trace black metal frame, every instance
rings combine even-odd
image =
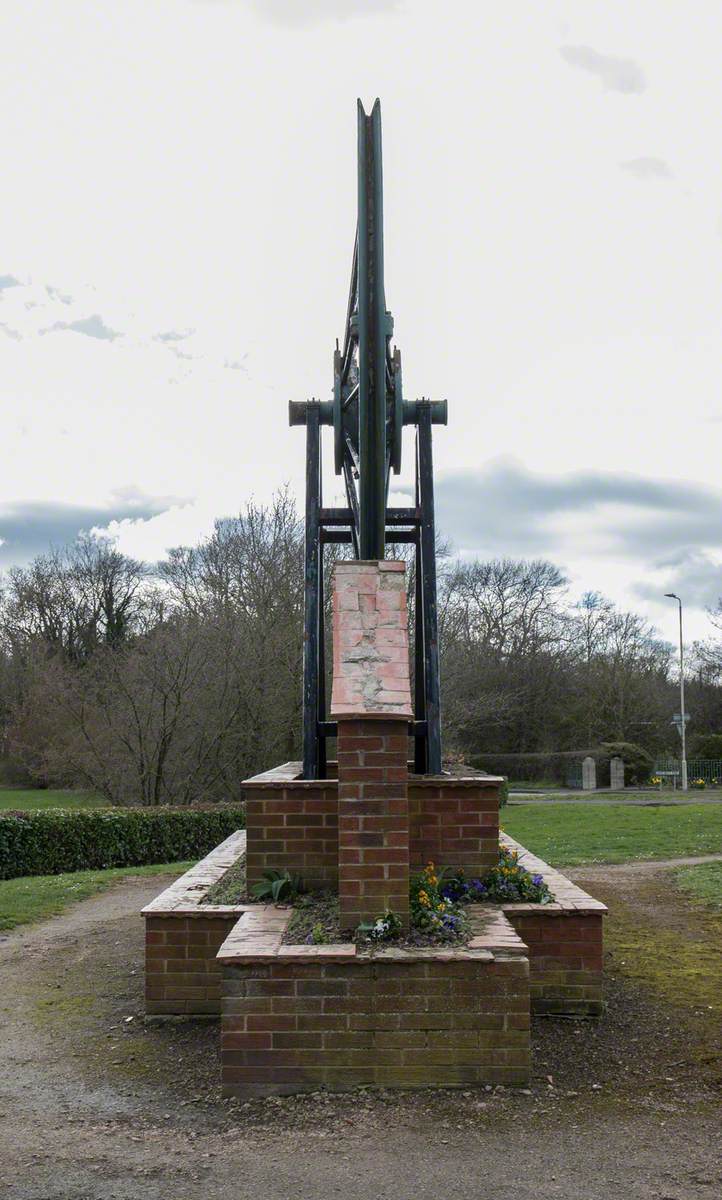
[[[433,413],[437,406],[425,400],[409,406],[409,423],[416,423],[416,507],[385,508],[385,532],[388,543],[412,543],[415,548],[415,667],[414,720],[409,723],[409,734],[414,740],[414,770],[419,773],[439,774],[441,770],[438,629],[436,582],[432,436]],[[302,409],[306,431],[305,618],[304,627],[303,732],[303,775],[305,779],[326,778],[326,739],[337,735],[336,723],[329,720],[326,711],[323,546],[327,544],[354,544],[354,522],[352,508],[324,508],[322,494],[321,425],[330,423],[322,403],[311,401],[296,407],[296,423],[300,423]]]
[[[433,489],[432,424],[447,424],[447,402],[405,401],[402,394],[401,357],[397,347],[392,351],[393,319],[386,307],[384,287],[383,206],[380,106],[377,99],[369,116],[358,102],[358,218],[343,346],[335,345],[333,401],[290,402],[289,424],[306,426],[307,439],[303,731],[303,777],[324,778],[326,773],[326,739],[335,735],[337,726],[326,715],[323,574],[323,545],[329,543],[351,543],[357,560],[383,560],[387,541],[415,544],[415,716],[409,731],[415,742],[414,761],[417,772],[437,774],[442,769],[439,711],[439,671]],[[404,425],[416,426],[416,483],[414,508],[388,508],[389,476],[401,470],[402,431]],[[334,471],[344,479],[348,508],[323,509],[321,477],[321,426],[334,427]]]

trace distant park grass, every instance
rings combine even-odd
[[[514,800],[514,793],[527,791],[537,793],[536,799],[544,799],[545,793],[549,795],[550,801],[559,799],[568,802],[577,802],[587,804],[603,802],[612,803],[676,804],[703,797],[708,802],[722,803],[722,789],[709,787],[700,791],[691,789],[686,793],[666,787],[662,789],[650,788],[639,790],[628,788],[623,791],[614,791],[603,789],[587,792],[544,783],[530,784],[511,782],[508,787]]]
[[[551,779],[546,779],[534,781],[509,779],[509,789],[512,791],[558,791],[563,790],[563,785]]]
[[[504,830],[546,861],[559,867],[599,862],[618,863],[627,861],[665,859],[722,852],[722,805],[713,804],[672,807],[639,807],[623,805],[591,805],[551,802],[541,805],[517,805],[503,809],[502,822]]]
[[[693,901],[722,912],[722,861],[718,861],[680,869],[675,872],[675,885]]]
[[[0,788],[0,810],[21,810],[67,808],[80,809],[106,806],[108,802],[95,793],[86,790],[72,789],[27,789],[8,787]]]
[[[23,877],[0,882],[0,930],[8,930],[62,913],[68,906],[105,890],[118,881],[128,877],[162,875],[180,875],[193,864],[187,862],[159,864],[130,868],[116,868],[94,871],[85,871],[44,876]]]

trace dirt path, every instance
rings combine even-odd
[[[562,869],[568,877],[577,880],[583,878],[589,881],[605,883],[610,880],[625,878],[635,879],[645,875],[652,876],[680,867],[693,866],[722,860],[722,854],[716,853],[694,857],[681,857],[664,860],[642,860],[616,864],[595,864]]]
[[[137,912],[168,880],[132,879],[37,927],[8,935],[0,944],[0,1188],[3,1200],[189,1200],[202,1194],[207,1200],[345,1197],[349,1200],[433,1200],[453,1194],[461,1200],[513,1195],[523,1200],[711,1200],[720,1194],[722,1178],[715,1148],[720,1116],[714,1092],[715,1073],[697,1055],[700,1035],[693,1015],[664,1003],[621,972],[614,949],[608,975],[608,1013],[600,1023],[547,1020],[534,1022],[535,1078],[528,1094],[495,1091],[322,1095],[245,1103],[220,1101],[217,1084],[217,1024],[208,1022],[145,1026],[142,1020],[142,925]],[[626,896],[663,875],[666,865],[644,863],[606,875],[606,888]],[[579,868],[574,875],[590,881],[590,869]]]

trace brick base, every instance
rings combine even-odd
[[[599,1016],[603,1010],[602,982],[603,932],[603,914],[597,913],[573,916],[565,913],[542,916],[515,912],[510,908],[507,915],[517,933],[528,946],[530,954],[530,997],[532,1010],[535,1014],[557,1015]]]
[[[309,889],[338,888],[338,779],[301,780],[301,763],[290,762],[243,782],[242,794],[245,801],[248,840],[247,871],[249,886],[259,881],[266,869],[279,867],[301,875]],[[500,779],[481,776],[417,776],[409,773],[407,787],[409,823],[409,863],[411,871],[419,870],[431,860],[439,866],[462,868],[470,878],[484,874],[496,864],[498,852],[498,806]]]
[[[548,905],[512,904],[504,906],[505,915],[530,950],[530,992],[532,1011],[536,1014],[588,1016],[599,1016],[603,1010],[603,920],[607,910],[605,905],[591,897],[575,884],[506,835],[501,835],[504,843],[518,852],[521,865],[531,873],[542,875],[553,896],[553,903]]]
[[[207,856],[168,887],[143,910],[145,921],[145,998],[147,1015],[156,1017],[182,1015],[216,1015],[220,1013],[221,969],[217,959],[219,949],[244,911],[244,906],[206,905],[199,903],[207,891],[246,851],[246,836],[243,830],[230,836]]]
[[[400,1088],[429,1086],[458,1087],[490,1083],[525,1084],[530,1072],[529,964],[525,948],[499,910],[476,917],[481,931],[468,948],[414,951],[382,950],[371,957],[359,954],[353,945],[321,946],[292,946],[281,943],[284,924],[271,908],[241,920],[218,955],[223,965],[222,1030],[222,1094],[242,1096],[324,1089],[345,1090],[364,1085]]]
[[[146,942],[145,1001],[147,1015],[219,1014],[221,1005],[221,970],[217,958],[218,950],[239,918],[234,914],[226,918],[189,917],[172,919],[150,916],[146,921]]]

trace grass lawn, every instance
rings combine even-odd
[[[503,809],[501,820],[504,830],[546,861],[559,866],[601,862],[617,863],[640,859],[652,860],[722,852],[722,805],[713,804],[672,807],[640,807],[617,805],[588,805],[552,802],[542,805],[518,805]]]
[[[83,790],[45,789],[0,788],[0,810],[19,810],[69,808],[75,809],[107,806],[107,801],[92,792]]]
[[[554,791],[558,791],[563,790],[563,786],[553,780],[547,780],[529,781],[525,780],[509,779],[508,786],[511,791],[543,791],[547,790]]]
[[[722,861],[718,861],[680,869],[675,872],[675,882],[677,887],[689,896],[693,900],[716,910],[722,910]]]
[[[699,792],[692,789],[685,793],[667,788],[661,790],[657,789],[634,790],[630,788],[623,791],[613,791],[604,788],[597,791],[586,792],[558,787],[547,788],[543,785],[530,785],[527,789],[524,784],[510,783],[510,792],[537,791],[541,800],[548,793],[550,801],[582,802],[589,804],[595,803],[634,802],[651,805],[660,804],[676,804],[688,801],[694,802],[696,797],[704,798],[708,802],[722,803],[722,788],[706,788]]]
[[[150,876],[162,874],[179,875],[192,864],[188,862],[175,863],[79,872],[42,876],[27,876],[9,880],[0,881],[0,930],[9,930],[18,925],[34,922],[61,913],[68,905],[87,898],[109,887],[118,880],[132,876]]]

